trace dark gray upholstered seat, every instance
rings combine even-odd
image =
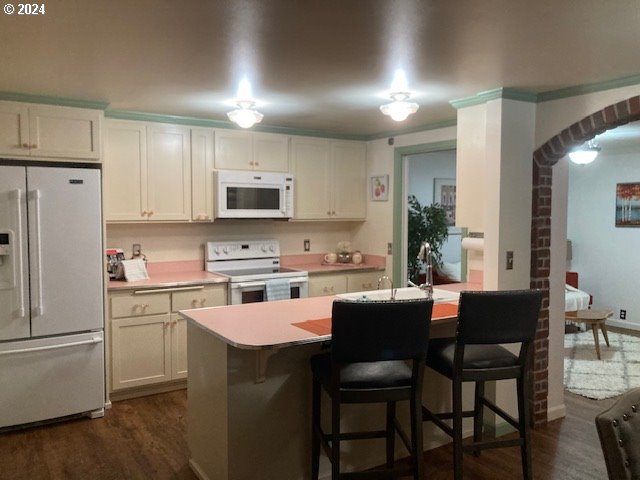
[[[626,392],[610,407],[595,417],[595,421],[603,452],[608,474],[610,480],[640,479],[640,388],[636,388]]]
[[[311,360],[313,379],[312,424],[312,479],[317,480],[319,475],[320,446],[324,448],[332,463],[332,479],[337,480],[347,475],[340,472],[340,441],[373,438],[386,438],[386,463],[383,469],[359,473],[359,478],[396,478],[401,475],[412,475],[415,480],[424,479],[421,402],[422,404],[422,381],[428,343],[433,302],[425,299],[417,300],[372,302],[337,300],[333,303],[331,352],[314,355]],[[340,407],[341,403],[386,403],[385,429],[371,432],[340,432]],[[411,423],[411,436],[410,440],[400,427],[395,417],[396,401],[409,400]],[[394,458],[396,430],[410,452],[412,460],[410,467],[396,468]],[[321,392],[323,388],[331,398],[331,433],[325,433],[321,426]]]
[[[529,442],[529,421],[527,387],[527,374],[529,370],[531,349],[535,334],[543,294],[537,290],[462,292],[460,298],[456,338],[436,339],[430,341],[426,365],[452,380],[452,412],[435,413],[423,406],[423,419],[434,423],[453,438],[454,450],[454,479],[461,480],[463,471],[463,450],[468,450],[479,456],[481,449],[511,446],[520,446],[524,479],[532,480]],[[518,399],[518,420],[512,417],[484,396],[485,381],[516,379]],[[519,439],[483,441],[482,436],[484,406],[489,408],[519,431]],[[474,410],[462,411],[462,382],[475,381]],[[462,417],[474,417],[473,444],[463,447],[462,442]],[[500,345],[520,343],[520,354],[516,355]],[[451,427],[444,420],[452,420]]]

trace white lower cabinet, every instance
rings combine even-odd
[[[352,273],[347,275],[347,293],[375,290],[378,288],[378,280],[384,275],[384,271],[375,271],[373,272]],[[383,288],[388,288],[388,284],[386,282]]]
[[[368,272],[346,273],[324,274],[310,274],[309,279],[309,297],[313,297],[355,292],[377,290],[378,280],[384,275],[384,271],[370,271]]]
[[[314,297],[339,294],[347,292],[347,277],[343,274],[321,274],[319,275],[310,275],[308,285],[309,297]]]
[[[110,366],[111,374],[110,391],[114,392],[131,388],[148,386],[186,378],[187,374],[187,352],[186,321],[179,316],[177,311],[185,309],[227,305],[227,284],[217,284],[215,285],[201,285],[168,289],[153,289],[110,293]]]

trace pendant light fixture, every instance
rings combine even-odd
[[[264,115],[255,109],[256,102],[252,97],[251,85],[247,79],[243,78],[240,82],[238,88],[238,93],[235,102],[238,108],[227,113],[229,120],[235,123],[242,128],[250,128],[257,123],[261,122],[264,116]]]
[[[594,140],[591,140],[586,143],[574,149],[569,152],[569,157],[572,162],[576,164],[583,165],[589,164],[594,161],[601,149],[600,145]]]
[[[388,94],[393,101],[387,104],[381,105],[380,109],[382,113],[389,116],[395,121],[404,121],[409,115],[413,114],[418,110],[419,106],[417,103],[409,102],[410,94],[408,91],[406,76],[404,70],[398,69],[395,73],[391,88],[392,92]]]

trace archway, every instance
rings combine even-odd
[[[533,371],[533,419],[535,423],[545,423],[547,418],[549,313],[549,291],[551,224],[552,167],[574,147],[580,145],[605,131],[633,121],[640,120],[640,96],[636,96],[609,106],[584,118],[565,129],[538,148],[533,155],[531,249],[531,288],[543,289],[544,295],[543,305],[538,324],[534,348]]]

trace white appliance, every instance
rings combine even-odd
[[[100,169],[82,168],[0,165],[0,428],[82,413],[98,416],[104,415],[105,395],[103,311],[103,264]]]
[[[293,177],[287,173],[217,170],[216,175],[216,218],[291,218],[293,214]]]
[[[308,294],[308,272],[280,267],[280,255],[279,242],[275,240],[258,240],[254,241],[240,241],[208,242],[206,250],[206,271],[228,276],[230,288],[230,305],[269,301],[267,293],[268,282],[276,280],[288,282],[290,298],[306,298]]]

